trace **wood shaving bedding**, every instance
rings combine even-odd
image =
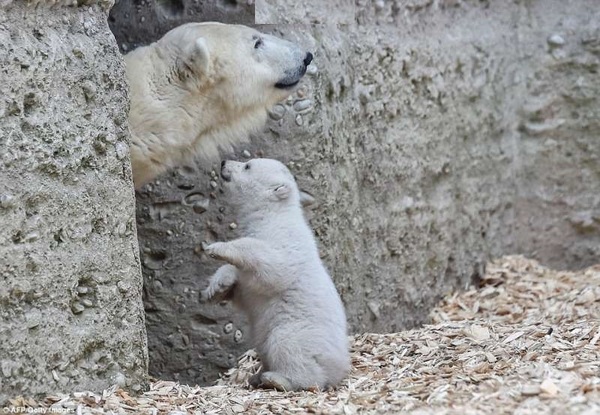
[[[600,414],[600,265],[576,272],[553,271],[523,257],[511,256],[489,263],[480,286],[447,297],[430,314],[432,323],[421,328],[392,334],[362,334],[351,337],[353,369],[349,377],[335,390],[287,393],[247,389],[246,380],[261,367],[254,352],[250,351],[242,356],[237,367],[230,370],[214,386],[204,387],[184,385],[168,381],[157,381],[151,384],[150,390],[137,397],[115,387],[99,393],[83,392],[48,397],[40,401],[18,397],[10,402],[14,407],[47,408],[47,414],[66,410],[79,414],[307,414],[439,414],[507,414],[526,415],[549,414]]]

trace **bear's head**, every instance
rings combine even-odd
[[[176,78],[186,88],[198,91],[214,100],[216,106],[224,106],[236,110],[259,107],[268,108],[289,96],[304,74],[313,57],[311,53],[305,51],[293,43],[270,35],[264,34],[246,26],[225,24],[209,22],[184,24],[170,31],[158,43],[160,53],[168,54],[176,72]]]
[[[298,206],[307,206],[313,203],[314,199],[308,194],[299,190],[295,180],[288,168],[279,161],[271,159],[257,158],[246,162],[222,161],[221,166],[221,174],[229,202],[241,213],[266,212],[277,211],[279,207]]]

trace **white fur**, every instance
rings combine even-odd
[[[303,215],[300,193],[292,175],[284,165],[274,160],[254,159],[244,163],[226,161],[221,172],[228,199],[238,212],[237,217],[243,237],[229,242],[216,242],[204,248],[210,256],[228,262],[211,277],[208,288],[202,292],[202,299],[213,299],[229,290],[233,291],[233,302],[247,314],[251,328],[251,337],[263,364],[263,370],[250,381],[253,386],[263,386],[286,390],[295,390],[315,387],[324,388],[337,385],[349,371],[350,363],[344,307],[333,283],[320,259],[314,237]]]
[[[129,121],[132,138],[131,155],[134,181],[136,189],[170,168],[189,163],[196,155],[210,159],[218,157],[219,149],[229,151],[232,145],[247,140],[249,133],[257,131],[265,124],[268,109],[291,94],[294,87],[282,88],[274,86],[281,81],[299,80],[304,74],[306,53],[293,43],[257,31],[246,26],[215,23],[189,23],[173,29],[155,43],[135,50],[125,56],[131,103]],[[255,48],[258,38],[262,42]]]

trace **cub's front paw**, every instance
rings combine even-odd
[[[215,292],[213,288],[209,286],[209,287],[205,289],[200,292],[199,299],[200,303],[206,303],[212,300],[215,295]]]
[[[233,296],[233,292],[237,282],[237,276],[235,268],[229,265],[222,266],[210,279],[208,287],[200,292],[199,300],[204,303],[209,301],[216,302],[231,300]]]
[[[200,292],[199,301],[202,303],[227,301],[232,300],[235,286],[235,282],[231,284],[218,284],[220,285],[212,284],[208,287]]]
[[[225,249],[226,245],[226,243],[222,242],[217,242],[210,244],[203,242],[202,245],[203,250],[206,254],[212,258],[221,260],[222,258],[223,260],[223,253]]]

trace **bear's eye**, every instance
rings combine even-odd
[[[250,166],[248,162],[245,166],[245,170],[249,170],[250,168]]]
[[[255,41],[254,48],[257,49],[263,44],[263,40],[259,38]]]

